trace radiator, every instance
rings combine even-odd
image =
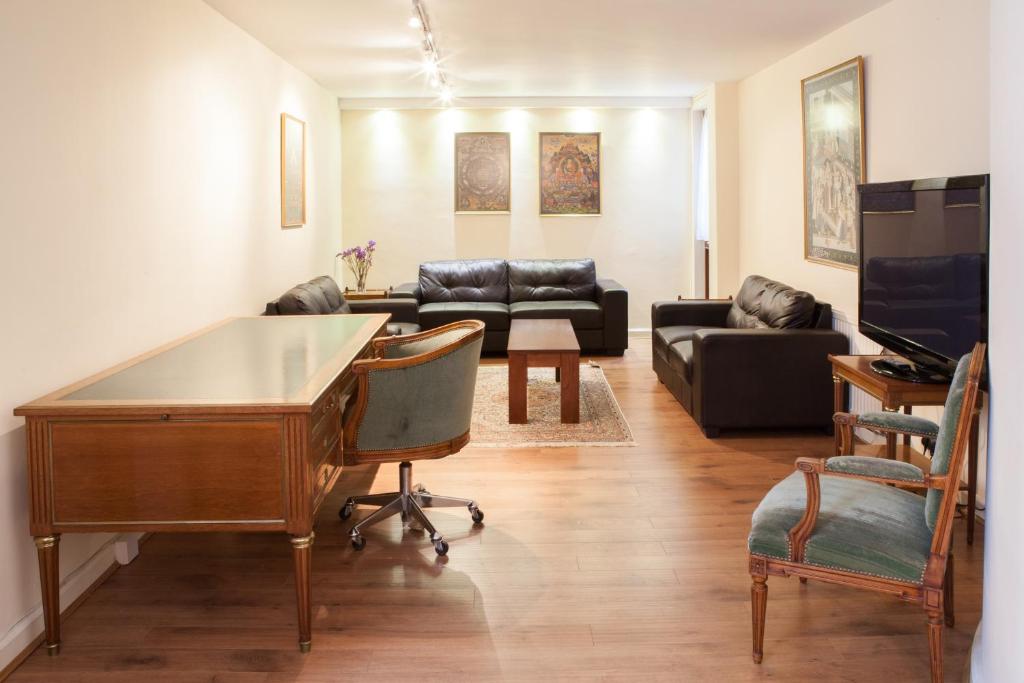
[[[859,333],[856,322],[850,319],[844,312],[833,309],[833,329],[846,336],[850,344],[850,353],[854,355],[873,355],[882,353],[882,347]],[[851,386],[849,390],[849,411],[855,413],[876,412],[881,410],[881,402],[861,390]],[[857,430],[857,436],[867,443],[878,443],[884,441],[882,437],[866,430]]]

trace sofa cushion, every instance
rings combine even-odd
[[[561,318],[569,319],[574,329],[601,329],[603,325],[603,311],[599,305],[591,301],[569,300],[571,301],[524,301],[512,303],[509,308],[512,319],[557,319]]]
[[[746,278],[737,295],[727,316],[727,326],[731,328],[768,328],[781,329],[810,327],[815,309],[815,301],[812,295],[761,276],[753,275]]]
[[[922,583],[933,534],[925,523],[924,498],[904,490],[858,479],[820,476],[821,497],[819,517],[806,547],[806,563],[865,575],[899,580],[917,584]],[[754,512],[748,546],[751,554],[786,560],[791,559],[788,532],[800,519],[806,506],[806,491],[803,473],[795,472],[772,488]]]
[[[596,301],[596,271],[593,259],[575,259],[573,260],[508,260],[509,302],[582,300]]]
[[[667,360],[667,353],[669,347],[677,342],[690,340],[695,332],[700,329],[706,329],[706,326],[686,325],[676,325],[656,328],[653,333],[653,346],[654,352],[658,353]]]
[[[290,289],[278,299],[277,305],[278,313],[282,315],[295,315],[328,314],[334,312],[320,287],[311,283],[302,283]]]
[[[481,320],[489,331],[510,329],[509,307],[505,303],[491,302],[437,302],[420,305],[419,314],[420,323],[424,329],[430,329],[453,322],[471,319]]]
[[[669,346],[667,357],[670,367],[683,376],[687,383],[692,384],[693,348],[693,344],[691,340],[677,342]]]
[[[426,262],[420,265],[419,278],[420,303],[457,302],[495,302],[506,303],[508,299],[508,275],[506,261],[493,259],[467,260]]]
[[[319,287],[331,308],[333,313],[351,313],[352,311],[335,281],[331,276],[320,276],[310,281],[310,283]]]
[[[396,322],[392,323],[388,323],[386,327],[386,332],[388,336],[414,334],[421,331],[421,328],[419,324],[406,322]]]

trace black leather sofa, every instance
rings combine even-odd
[[[653,368],[659,379],[692,416],[708,438],[718,437],[719,429],[832,427],[833,386],[828,355],[848,353],[848,338],[833,329],[831,305],[816,301],[812,295],[760,276],[747,277],[734,301],[683,301],[657,302],[652,305]]]
[[[386,330],[389,335],[410,334],[420,331],[420,326],[417,322],[417,306],[406,299],[391,299],[347,300],[333,279],[328,276],[320,276],[308,282],[296,285],[283,294],[279,298],[267,303],[264,315],[301,315],[367,313],[391,313],[391,318]]]
[[[583,352],[621,355],[628,346],[628,294],[624,287],[613,280],[597,278],[593,259],[551,260],[516,260],[483,259],[426,262],[420,265],[418,282],[402,284],[393,290],[392,297],[408,299],[418,305],[418,322],[426,330],[458,320],[479,319],[485,323],[484,352],[502,352],[506,350],[511,320],[518,318],[565,318],[570,320]]]

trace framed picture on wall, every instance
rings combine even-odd
[[[302,226],[306,222],[305,133],[305,122],[286,113],[281,113],[281,227],[291,227]]]
[[[509,132],[463,132],[455,134],[455,213],[463,214],[510,213],[510,143]]]
[[[540,215],[545,216],[568,215],[601,215],[600,155],[600,133],[542,133],[539,136]]]
[[[803,140],[805,258],[810,261],[855,270],[858,266],[858,244],[857,185],[866,181],[865,158],[864,90],[863,60],[860,56],[801,81]]]

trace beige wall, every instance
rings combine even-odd
[[[1024,431],[1019,427],[1024,410],[1024,364],[1019,348],[1024,334],[1024,318],[1020,317],[1018,292],[1024,284],[1020,260],[1024,250],[1024,194],[1020,190],[1024,185],[1024,135],[1020,123],[1020,113],[1024,107],[1024,79],[1020,73],[1024,55],[1020,34],[1024,31],[1024,4],[1017,0],[993,0],[991,19],[991,76],[993,85],[990,102],[992,183],[991,221],[990,322],[989,373],[992,397],[989,426],[990,444],[988,463],[989,490],[985,534],[983,619],[974,645],[971,678],[975,683],[995,683],[1024,680],[1024,659],[1019,651],[1024,640],[1024,622],[1021,618],[1024,590],[1020,577],[1024,559],[1024,456]]]
[[[895,0],[739,83],[740,232],[739,276],[757,272],[809,291],[855,319],[857,300],[857,274],[803,260],[802,164],[800,80],[859,54],[865,56],[867,172],[868,182],[988,172],[988,4],[986,0]]]
[[[0,291],[5,292],[4,332],[0,337],[0,599],[0,668],[40,631],[38,585],[34,547],[29,536],[23,421],[11,416],[14,406],[221,318],[261,312],[264,302],[299,280],[330,270],[340,241],[340,124],[335,98],[198,0],[94,0],[90,2],[6,1],[0,9],[0,80],[6,92],[0,114],[5,162],[0,166]],[[308,185],[309,223],[301,229],[279,228],[279,114],[285,110],[309,122]],[[108,535],[76,535],[65,536],[61,549],[65,605],[113,559]]]
[[[418,263],[426,260],[487,257],[536,258],[594,257],[601,277],[614,277],[630,290],[630,327],[649,328],[651,301],[691,292],[692,240],[690,205],[690,117],[687,109],[597,109],[351,110],[342,112],[344,241],[348,246],[375,238],[379,243],[377,260],[369,277],[369,286],[389,286],[416,279]],[[602,132],[602,215],[598,217],[539,217],[538,212],[538,135],[540,131]],[[453,214],[453,134],[458,131],[510,131],[512,159],[511,214],[485,216]],[[346,281],[351,287],[354,278],[345,272]]]

